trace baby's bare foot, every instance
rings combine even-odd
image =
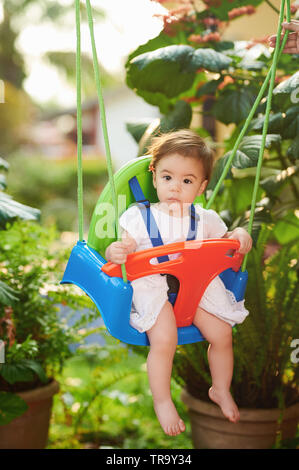
[[[229,391],[221,390],[222,391],[215,390],[212,386],[209,390],[209,395],[210,399],[220,406],[223,413],[231,422],[235,423],[239,421],[240,416],[238,408]]]
[[[165,402],[154,403],[154,407],[156,414],[161,426],[166,434],[173,436],[180,434],[181,432],[185,431],[185,425],[183,421],[178,414],[176,409],[172,401],[173,400],[163,401]]]

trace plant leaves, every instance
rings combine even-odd
[[[168,35],[167,35],[162,31],[159,35],[152,39],[151,39],[146,43],[141,45],[129,55],[126,65],[127,66],[131,60],[135,57],[147,52],[149,52],[160,48],[170,46],[168,45],[173,45],[174,43],[173,39]]]
[[[251,235],[252,237],[254,246],[256,246],[258,240],[259,234],[263,224],[269,224],[273,222],[268,207],[259,204],[255,209]],[[248,231],[248,227],[250,214],[250,211],[246,211],[244,215],[234,221],[232,228],[241,227]]]
[[[243,138],[232,162],[231,167],[227,174],[225,179],[232,179],[232,173],[231,168],[244,169],[256,166],[258,160],[260,148],[261,147],[262,135],[256,134],[258,135],[247,136]],[[214,189],[217,183],[220,178],[226,164],[231,155],[232,151],[229,151],[222,157],[217,161],[210,181],[207,189]],[[279,134],[268,134],[266,138],[265,148],[269,148],[273,143],[280,142],[281,138]]]
[[[281,134],[284,124],[284,120],[283,113],[279,112],[277,113],[270,113],[269,117],[268,126],[268,132],[271,133],[276,133]],[[250,129],[256,131],[262,131],[265,118],[264,114],[252,120],[250,125]]]
[[[293,160],[295,160],[299,158],[299,135],[297,135],[295,139],[292,142],[287,151],[287,156]]]
[[[213,170],[212,176],[207,188],[207,190],[213,190],[217,184],[221,176],[225,166],[229,157],[230,156],[226,155],[217,160],[217,161]],[[230,168],[225,178],[226,179],[231,179],[232,177],[232,173]]]
[[[28,408],[27,404],[21,397],[16,394],[11,393],[2,391],[0,391],[0,425],[5,425],[9,423],[16,418],[22,415]]]
[[[28,359],[24,359],[24,360],[9,364],[7,363],[3,364],[1,369],[0,374],[8,383],[13,384],[17,382],[29,382],[35,379],[35,373],[44,384],[49,380],[40,364],[36,361]]]
[[[146,130],[139,143],[139,149],[138,156],[143,155],[147,149],[150,143],[152,137],[156,135],[160,132],[164,133],[183,128],[188,128],[191,122],[192,116],[192,110],[190,105],[184,101],[180,100],[175,103],[175,104],[172,110],[167,114],[160,119],[154,120]]]
[[[289,179],[293,177],[299,173],[299,166],[293,166],[281,171],[274,170],[276,174],[268,177],[264,179],[260,182],[260,186],[270,195],[276,195],[289,180]]]
[[[7,186],[6,183],[6,179],[4,175],[0,174],[0,190],[5,190]]]
[[[39,220],[40,216],[40,212],[39,210],[22,204],[13,200],[12,197],[0,191],[0,226],[4,228],[6,223],[18,217],[23,220]]]
[[[7,161],[0,157],[0,168],[1,170],[5,170],[7,171],[9,169],[9,165]]]
[[[133,58],[127,65],[127,83],[129,87],[133,89],[149,103],[159,106],[162,112],[162,105],[165,113],[165,103],[160,103],[162,94],[168,100],[178,96],[191,88],[196,77],[198,69],[203,68],[210,71],[217,72],[227,68],[231,62],[231,59],[225,55],[212,49],[195,49],[191,46],[179,45],[172,45],[148,52],[142,54]]]
[[[285,113],[279,112],[275,113],[271,113],[269,117],[268,132],[271,133],[279,133],[282,137],[286,139],[295,138],[299,133],[299,106],[291,106]],[[264,115],[252,120],[251,129],[254,130],[262,131],[265,116]]]
[[[232,88],[226,87],[219,95],[212,109],[212,114],[217,119],[225,124],[235,123],[237,124],[245,119],[248,115],[253,105],[256,98],[255,90],[249,87],[243,88]]]
[[[260,150],[262,141],[262,135],[256,135],[248,136],[244,137],[240,144],[239,148],[233,160],[232,165],[235,169],[236,168],[240,169],[253,167],[257,165]],[[281,141],[281,136],[278,134],[267,134],[266,138],[265,147],[268,148],[273,144]],[[229,151],[226,155],[230,156],[231,152]]]
[[[1,370],[0,369],[0,374],[9,384],[13,384],[17,382],[29,382],[34,380],[34,375],[32,371],[22,364],[22,360],[20,362],[12,364],[6,364],[8,363],[3,364]]]
[[[273,93],[273,99],[276,105],[282,110],[286,110],[293,105],[299,103],[299,70],[290,77],[282,82],[274,88]]]
[[[282,136],[287,139],[292,138],[296,138],[297,135],[298,137],[299,131],[299,107],[298,105],[290,108],[286,111],[284,121],[283,123]]]
[[[12,288],[8,285],[0,280],[0,305],[13,306],[15,302],[19,300],[17,296],[17,292]]]
[[[148,127],[151,123],[153,121],[151,121],[144,119],[137,122],[128,122],[126,123],[126,127],[127,131],[131,134],[137,144],[140,140]]]

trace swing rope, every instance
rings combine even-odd
[[[240,143],[247,130],[249,125],[262,98],[269,81],[270,83],[267,98],[267,102],[264,122],[263,124],[262,141],[259,153],[255,180],[251,205],[249,222],[247,231],[250,235],[252,234],[254,215],[260,178],[267,133],[269,121],[276,70],[279,58],[284,48],[288,35],[289,31],[285,32],[281,45],[279,47],[279,40],[281,33],[281,24],[283,20],[285,0],[282,0],[278,24],[277,39],[273,56],[271,68],[270,68],[258,95],[239,135],[236,141],[230,156],[225,166],[210,198],[207,204],[206,208],[209,209],[213,202],[230,168],[237,151]],[[290,0],[286,0],[287,3],[286,18],[289,23],[290,20]],[[245,272],[246,268],[248,253],[244,257],[241,270]]]
[[[286,30],[280,46],[281,26],[284,17],[285,1],[287,6],[286,16],[286,20],[290,22],[290,0],[282,0],[278,24],[277,39],[273,55],[272,64],[252,108],[236,141],[224,168],[210,198],[207,203],[206,208],[209,209],[218,193],[223,181],[231,167],[234,158],[237,152],[240,143],[245,134],[259,104],[262,98],[268,84],[270,81],[268,92],[264,123],[263,124],[262,141],[259,154],[250,212],[248,228],[248,232],[251,236],[253,225],[254,215],[261,172],[263,158],[269,121],[276,70],[279,58],[284,48],[289,32]],[[90,0],[86,0],[86,5],[92,49],[93,63],[96,87],[100,111],[101,122],[105,146],[109,181],[111,189],[112,202],[114,207],[116,232],[117,240],[119,237],[119,221],[116,189],[113,176],[112,161],[107,126],[105,108],[102,92],[102,84],[97,55],[94,33],[92,12]],[[76,0],[76,35],[77,39],[76,58],[76,76],[77,98],[77,148],[78,170],[78,208],[79,230],[79,240],[83,242],[83,182],[82,159],[82,116],[81,93],[81,44],[80,21],[80,0]],[[121,269],[124,282],[127,282],[127,277],[125,264],[121,264]],[[247,258],[248,254],[246,254],[243,261],[242,268],[243,272],[246,268]]]
[[[83,181],[82,158],[82,117],[81,94],[81,41],[80,18],[80,0],[76,0],[76,68],[77,110],[77,146],[78,186],[77,192],[78,208],[79,239],[82,243],[84,235],[83,222],[84,218],[83,211]]]
[[[94,74],[100,112],[106,155],[107,167],[110,186],[111,188],[112,202],[114,209],[116,234],[117,240],[119,237],[119,223],[117,198],[115,185],[113,175],[113,169],[107,126],[105,107],[102,91],[102,84],[97,55],[94,33],[92,12],[90,0],[86,0],[86,5],[92,50]],[[81,62],[78,58],[76,62],[77,72],[77,93],[78,121],[80,128],[78,125],[78,170],[81,174],[80,178],[78,180],[78,200],[80,197],[79,224],[79,228],[82,238],[83,224],[82,191],[82,120],[81,95]],[[76,12],[77,44],[77,54],[81,55],[80,48],[80,0],[76,0]],[[123,279],[126,284],[127,278],[125,264],[122,264],[121,267]]]
[[[262,138],[262,142],[259,154],[258,163],[257,167],[252,199],[248,229],[248,233],[251,235],[253,227],[253,223],[256,204],[257,199],[257,195],[261,173],[264,150],[266,142],[267,133],[269,122],[269,117],[271,109],[272,98],[275,79],[276,70],[277,66],[279,50],[279,45],[281,34],[281,24],[283,20],[284,8],[285,4],[285,0],[282,0],[279,18],[277,35],[277,39],[273,56],[273,60],[271,70],[271,75],[267,99],[266,106],[265,116],[263,126]],[[248,252],[244,257],[242,265],[242,271],[246,270],[246,265],[248,257]],[[290,0],[287,0],[287,21],[290,21]],[[286,34],[283,39],[286,41],[288,34]],[[284,48],[284,41],[283,46]]]

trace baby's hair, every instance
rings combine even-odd
[[[149,167],[150,170],[155,170],[157,163],[165,156],[176,153],[184,157],[192,157],[196,158],[202,162],[205,174],[205,179],[210,180],[213,167],[213,155],[212,151],[202,138],[195,132],[189,129],[183,129],[163,134],[153,138],[151,143],[146,153],[152,157]]]

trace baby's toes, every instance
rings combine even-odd
[[[185,425],[182,419],[180,419],[179,422],[179,426],[180,432],[184,432],[185,430]]]
[[[177,424],[173,426],[174,435],[178,435],[180,432],[179,424]]]

